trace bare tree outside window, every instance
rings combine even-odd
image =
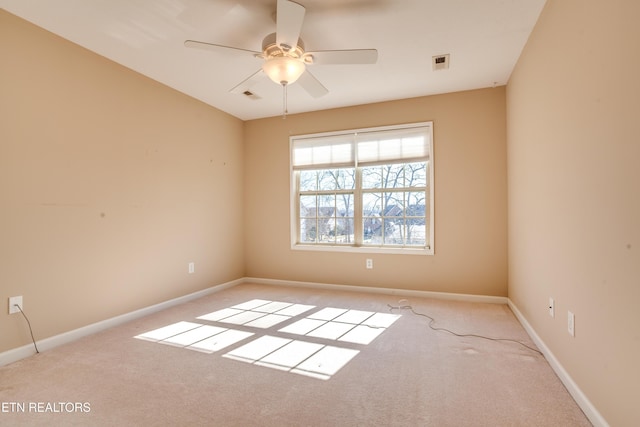
[[[426,228],[426,192],[427,162],[383,165],[363,168],[363,187],[364,197],[363,210],[365,243],[373,244],[416,245],[425,246]]]
[[[346,169],[331,169],[304,171],[300,172],[300,200],[301,240],[305,242],[318,243],[351,244],[353,240],[354,226],[354,206],[355,168]]]

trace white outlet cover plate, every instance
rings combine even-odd
[[[19,313],[21,311],[14,305],[19,305],[23,310],[23,297],[21,296],[17,296],[15,297],[10,297],[9,300],[9,314]]]

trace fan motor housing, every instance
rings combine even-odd
[[[276,33],[271,33],[264,38],[262,44],[262,50],[265,58],[281,57],[286,56],[295,58],[300,59],[304,59],[303,57],[305,52],[304,49],[304,42],[300,37],[297,42],[297,46],[291,48],[287,50],[280,46],[276,45]]]

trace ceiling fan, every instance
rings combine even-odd
[[[286,0],[277,0],[276,21],[276,32],[268,35],[263,39],[261,51],[257,51],[187,39],[184,43],[185,47],[217,51],[233,51],[247,54],[263,60],[262,68],[231,89],[231,93],[246,93],[254,84],[263,79],[265,74],[274,82],[283,86],[284,91],[285,115],[286,113],[286,87],[297,81],[304,90],[314,97],[318,98],[329,92],[306,68],[310,64],[373,64],[377,62],[378,53],[376,49],[324,50],[307,52],[300,35],[305,14],[305,7],[292,1]]]

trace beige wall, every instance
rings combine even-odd
[[[23,295],[25,309],[34,327],[38,340],[243,276],[242,218],[243,122],[174,91],[40,29],[0,10],[0,343],[0,352],[31,343],[23,316],[7,314],[8,296]],[[196,274],[187,275],[187,263],[195,262]]]
[[[41,339],[242,276],[486,295],[508,295],[610,425],[639,425],[640,370],[636,368],[640,345],[640,168],[636,165],[640,150],[635,124],[640,107],[640,31],[635,21],[640,14],[640,3],[631,1],[549,0],[505,91],[504,87],[295,115],[242,122],[0,11],[0,303],[0,352],[31,342],[22,316],[6,314],[7,297],[23,294],[25,307]],[[435,121],[436,256],[372,255],[291,251],[289,243],[289,135],[429,120]],[[566,332],[566,310],[576,314],[576,338]],[[548,297],[556,300],[556,318],[547,316]],[[364,258],[374,258],[374,270],[364,269]],[[186,274],[189,261],[196,262],[196,275]]]
[[[640,354],[640,184],[638,121],[640,109],[640,2],[635,1],[549,0],[509,82],[507,94],[509,205],[509,295],[581,389],[612,426],[640,426],[640,369],[638,365]],[[567,334],[567,310],[575,313],[575,339]],[[548,316],[547,304],[549,296],[555,298],[556,317]]]
[[[352,285],[502,296],[506,295],[507,286],[506,229],[506,166],[505,87],[495,88],[294,115],[250,121],[245,124],[245,178],[246,272],[248,277],[255,277]],[[430,120],[434,121],[435,181],[435,256],[330,253],[290,250],[289,135],[386,125]],[[365,270],[365,257],[374,259],[374,270]]]

